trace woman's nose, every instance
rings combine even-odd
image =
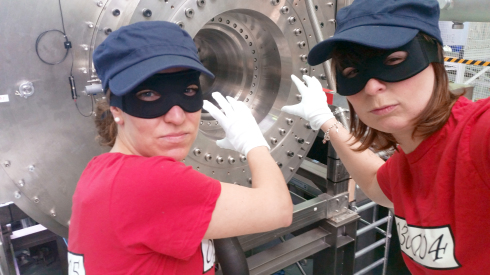
[[[179,125],[184,122],[186,115],[185,116],[185,112],[180,106],[174,105],[164,116],[164,121],[168,123],[172,123],[178,125]]]
[[[374,95],[384,91],[386,89],[386,85],[385,82],[382,81],[374,78],[371,78],[366,84],[364,90],[367,94],[372,95]]]

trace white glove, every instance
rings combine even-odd
[[[243,102],[235,100],[235,99],[228,96],[226,100],[219,92],[215,92],[211,94],[225,113],[221,112],[215,105],[205,99],[203,108],[211,114],[219,123],[226,133],[226,137],[224,139],[216,141],[217,145],[222,148],[234,150],[243,154],[246,156],[251,149],[261,146],[266,146],[270,151],[270,148],[263,136],[259,127],[249,109]]]
[[[335,117],[334,116],[329,107],[327,102],[327,98],[323,90],[320,82],[314,77],[310,77],[304,74],[302,78],[306,81],[307,86],[298,78],[294,75],[291,75],[292,80],[297,87],[302,97],[301,101],[299,104],[282,107],[280,110],[288,113],[299,116],[308,121],[313,130],[317,130],[328,120]]]

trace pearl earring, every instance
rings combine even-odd
[[[119,117],[115,117],[114,119],[116,123],[120,122],[120,118]]]

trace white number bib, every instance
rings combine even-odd
[[[73,252],[68,252],[68,256],[69,270],[68,268],[69,275],[85,275],[84,260],[84,259],[83,255],[72,253]]]
[[[210,269],[214,267],[215,259],[215,251],[214,244],[213,240],[203,239],[201,245],[201,249],[203,261],[203,273],[207,273]]]
[[[426,267],[434,269],[452,269],[460,267],[460,265],[455,257],[455,246],[453,236],[449,226],[433,227],[419,227],[408,225],[405,219],[397,217],[395,217],[401,248],[403,252],[413,260]]]

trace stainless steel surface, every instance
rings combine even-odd
[[[271,154],[281,166],[285,177],[288,181],[296,172],[317,133],[308,128],[304,120],[281,112],[281,106],[298,103],[297,90],[290,80],[290,75],[305,72],[317,76],[325,73],[321,68],[308,66],[304,57],[317,41],[304,1],[296,0],[263,1],[259,0],[237,1],[215,0],[211,1],[181,0],[122,0],[102,1],[61,0],[63,22],[57,1],[37,0],[2,1],[0,12],[2,34],[0,60],[4,67],[0,76],[0,162],[10,162],[0,168],[0,202],[12,201],[31,217],[57,234],[66,237],[71,213],[71,200],[78,178],[91,158],[109,150],[99,146],[95,140],[96,133],[92,117],[83,117],[91,115],[93,101],[99,100],[102,95],[86,96],[82,92],[87,86],[100,84],[92,62],[92,51],[113,31],[124,25],[140,21],[163,20],[177,23],[193,36],[203,63],[217,76],[215,80],[201,78],[206,98],[210,99],[210,92],[218,91],[244,101],[251,109],[266,139],[271,141]],[[208,114],[203,113],[198,137],[185,161],[197,170],[222,181],[250,186],[250,170],[243,155],[217,147],[214,142],[224,136],[222,129]],[[315,13],[323,37],[333,35],[334,25],[328,23],[335,17],[335,7],[319,1],[313,1],[319,8]],[[39,35],[48,30],[58,30],[46,33],[38,43],[39,56],[50,64],[63,59],[59,65],[49,65],[42,62],[34,49]],[[71,74],[74,78],[73,82],[79,97],[76,106],[71,97],[72,90],[68,78]],[[64,60],[65,53],[63,28],[72,47]],[[22,16],[15,12],[21,10]],[[298,139],[306,141],[299,144]],[[221,156],[223,163],[217,161]]]
[[[316,12],[319,8],[317,4],[316,7],[312,0],[305,0],[307,10],[313,29],[317,41],[321,41],[325,40],[323,35],[320,29],[324,26],[324,22],[322,27],[319,23],[316,14]],[[327,84],[326,88],[333,90],[336,90],[335,82],[332,75],[331,70],[331,60],[326,60],[328,61],[321,63],[324,70],[324,74],[321,78],[326,80]],[[333,10],[335,9],[335,5],[327,5]],[[334,20],[329,23],[335,25],[335,19],[331,19]]]

